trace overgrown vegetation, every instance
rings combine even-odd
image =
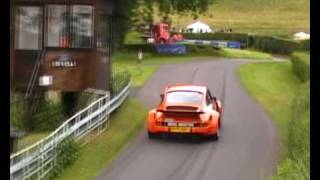
[[[233,41],[237,41],[242,43],[247,44],[248,42],[249,35],[246,33],[225,33],[218,32],[214,33],[184,33],[182,34],[185,39],[203,40],[220,40]]]
[[[64,118],[64,114],[61,102],[44,101],[41,106],[39,112],[34,115],[33,118],[34,127],[33,125],[33,131],[51,131],[55,129],[65,120]]]
[[[296,52],[292,54],[291,57],[293,72],[300,78],[302,82],[305,82],[309,80],[310,78],[310,54],[301,52]]]
[[[80,155],[71,166],[69,166],[55,179],[60,180],[67,180],[71,179],[84,180],[91,179],[97,176],[102,170],[106,168],[109,164],[116,156],[119,152],[125,148],[127,143],[136,136],[139,131],[144,124],[145,120],[145,116],[147,112],[147,108],[142,105],[141,103],[136,100],[130,98],[125,101],[121,108],[114,112],[110,117],[111,125],[107,131],[105,131],[80,149]]]
[[[188,33],[184,33],[184,37],[187,39],[204,40],[216,40],[237,41],[243,43],[246,47],[263,51],[272,53],[283,54],[289,54],[295,51],[306,51],[310,50],[310,40],[304,40],[298,41],[286,39],[281,38],[272,36],[250,35],[246,33],[198,33],[194,34]]]
[[[54,167],[51,171],[49,177],[48,175],[48,179],[53,179],[60,176],[63,173],[67,167],[73,164],[79,156],[79,153],[80,147],[79,143],[74,140],[70,138],[68,138],[59,144],[57,148],[57,153],[59,154],[57,157],[56,163]]]
[[[111,83],[111,95],[114,96],[121,92],[121,91],[130,81],[130,74],[129,72],[124,70],[119,70],[121,71],[114,72],[112,76]]]
[[[288,154],[283,162],[279,165],[277,173],[273,179],[279,179],[306,180],[310,179],[310,83],[309,79],[310,63],[310,58],[309,54],[300,52],[296,52],[291,56],[292,64],[292,69],[295,74],[300,80],[302,82],[298,88],[298,90],[291,106],[292,110],[292,114],[290,122],[288,124]]]
[[[272,178],[278,180],[288,179],[297,180],[310,179],[310,119],[309,121],[310,113],[310,97],[309,90],[310,86],[309,81],[304,83],[299,77],[301,70],[297,71],[293,71],[296,62],[292,61],[292,63],[287,62],[281,63],[268,63],[250,64],[242,65],[239,70],[240,79],[242,83],[253,97],[255,97],[257,100],[270,115],[275,122],[280,133],[282,148],[282,153],[281,160],[276,173]],[[301,66],[298,68],[309,68],[306,66]]]
[[[309,92],[310,88],[310,83],[308,82],[299,87],[300,90],[298,91],[294,100],[292,104],[292,114],[291,119],[288,124],[288,154],[284,161],[279,165],[277,173],[274,178],[278,180],[286,179],[295,180],[306,180],[310,179],[310,96]]]
[[[179,14],[183,13],[202,14],[206,13],[210,4],[212,4],[213,0],[187,0],[189,1],[181,0],[177,0],[173,1],[169,0],[116,0],[115,3],[115,8],[114,39],[114,47],[117,48],[124,42],[125,36],[130,29],[131,29],[134,24],[138,26],[142,24],[153,24],[154,6],[158,6],[158,11],[161,15],[162,19],[166,19],[170,13],[179,13]]]
[[[310,41],[308,40],[299,41],[284,39],[274,37],[270,36],[250,36],[249,39],[249,43],[248,43],[250,48],[258,49],[263,51],[268,52],[280,54],[289,54],[295,51],[305,51],[310,50],[309,47]]]

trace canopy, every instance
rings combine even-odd
[[[299,32],[294,34],[294,38],[295,40],[299,40],[310,39],[310,34],[302,32]]]
[[[211,27],[206,24],[199,21],[198,21],[194,23],[193,23],[189,25],[188,25],[186,29],[192,32],[193,33],[199,33],[204,32],[202,33],[208,32],[212,32]]]

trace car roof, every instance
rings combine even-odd
[[[200,92],[204,94],[206,93],[207,86],[206,88],[206,86],[192,85],[170,85],[172,86],[168,86],[166,90],[166,92],[173,91],[193,91]]]

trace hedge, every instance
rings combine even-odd
[[[215,47],[208,45],[198,45],[186,44],[187,53],[189,54],[193,54],[210,55],[217,55],[220,48]],[[158,54],[158,53],[154,44],[133,44],[129,45],[124,45],[124,51],[135,52],[137,52],[142,49],[143,53]]]
[[[182,34],[185,39],[202,40],[222,40],[233,41],[237,41],[242,43],[247,44],[249,36],[247,33],[222,33],[218,32],[216,33],[184,33]]]
[[[310,55],[307,53],[299,52],[295,52],[291,55],[291,59],[293,71],[299,78],[302,82],[308,81],[310,78]]]
[[[131,79],[130,73],[127,71],[120,71],[118,72],[114,72],[112,76],[111,83],[111,93],[112,97],[116,96],[119,92],[120,93],[123,88],[130,82],[130,77]]]
[[[285,54],[289,54],[295,51],[306,51],[310,49],[310,42],[309,40],[299,41],[284,39],[268,36],[261,36],[256,35],[248,37],[250,38],[248,43],[249,47],[272,53]]]
[[[294,51],[309,51],[310,49],[310,40],[304,40],[298,41],[286,39],[270,36],[252,35],[249,35],[246,33],[184,33],[183,35],[185,39],[202,40],[216,40],[237,41],[247,45],[247,47],[256,49],[268,52],[282,54],[289,54],[293,52]]]
[[[60,143],[57,148],[58,155],[56,160],[56,164],[46,178],[50,180],[60,176],[67,166],[69,166],[75,162],[75,160],[79,157],[80,151],[79,153],[80,145],[80,144],[73,139],[71,138],[67,138]]]
[[[310,80],[306,83],[302,84],[297,93],[292,103],[292,114],[291,119],[288,124],[288,155],[282,164],[281,163],[273,179],[276,180],[288,179],[293,180],[306,180],[310,179],[310,113]]]

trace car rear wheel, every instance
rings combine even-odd
[[[210,139],[214,141],[217,141],[219,139],[220,133],[220,129],[218,129],[217,133],[211,136]]]
[[[149,132],[148,133],[148,138],[151,139],[155,139],[157,136],[157,134]]]

